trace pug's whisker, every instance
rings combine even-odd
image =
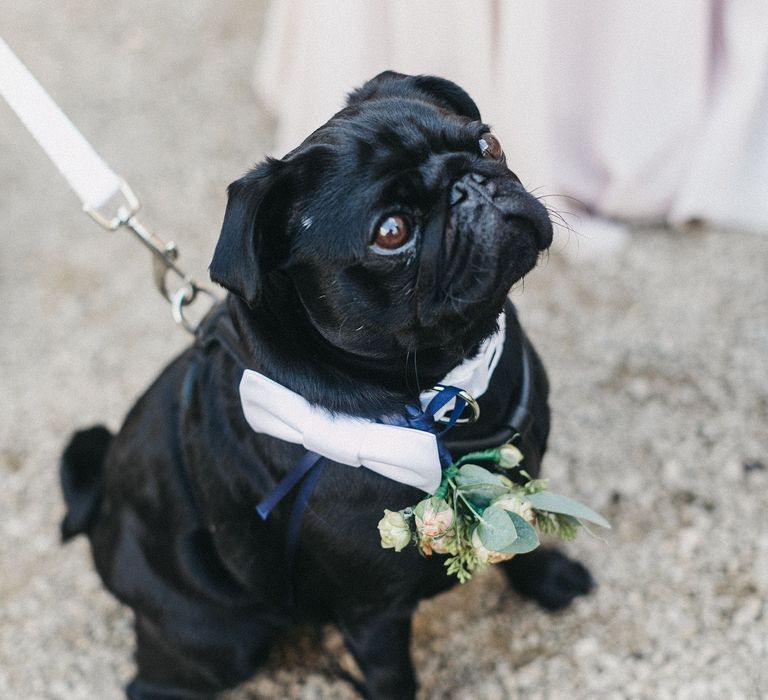
[[[564,230],[567,234],[566,238],[560,249],[564,250],[570,243],[573,235],[577,241],[583,235],[565,218],[564,214],[573,217],[579,218],[579,214],[571,211],[563,212],[544,204],[554,228],[558,228]]]
[[[406,352],[405,363],[405,382],[406,386],[410,391],[412,384],[415,380],[415,390],[417,393],[421,393],[421,383],[418,375],[417,354],[417,348],[413,348],[409,347]],[[413,359],[413,368],[411,371],[411,356]]]
[[[546,201],[549,198],[553,198],[559,200],[569,200],[576,205],[576,210],[570,210],[565,213],[571,213],[578,216],[579,212],[586,211],[588,210],[588,206],[581,200],[573,196],[557,193],[535,194],[536,190],[534,190],[529,193],[536,198],[541,204],[548,208],[552,208],[552,205]]]
[[[555,218],[553,224],[577,236],[582,235],[558,212],[550,212],[550,216]]]
[[[555,224],[564,228],[574,233],[577,233],[570,223],[565,217],[566,213],[568,215],[578,216],[579,215],[572,212],[564,212],[544,203],[542,203],[551,219],[556,218]]]
[[[589,208],[585,202],[576,197],[569,195],[557,193],[550,193],[542,195],[533,195],[546,206],[546,203],[541,200],[550,197],[569,200],[578,206],[579,211],[587,211]],[[572,213],[577,214],[577,211]],[[535,190],[530,193],[533,194]]]
[[[413,359],[414,375],[416,383],[416,390],[419,394],[422,391],[421,386],[418,369],[417,358],[417,353],[419,349],[415,348],[413,354]]]
[[[551,219],[554,219],[553,224],[568,231],[569,235],[565,245],[570,244],[570,235],[571,233],[578,237],[582,235],[565,217],[580,219],[584,212],[588,211],[587,205],[581,200],[575,197],[568,195],[555,193],[551,193],[543,195],[536,195],[531,192],[536,199],[545,207]],[[575,209],[567,210],[557,208],[545,201],[548,197],[553,198],[569,200],[576,205]]]
[[[348,317],[344,316],[341,320],[339,324],[338,330],[337,332],[339,336],[341,336],[343,331],[343,329],[348,320]]]
[[[406,386],[409,387],[410,385],[409,360],[410,360],[411,350],[409,347],[406,352],[404,373]]]

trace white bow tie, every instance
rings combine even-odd
[[[288,442],[298,444],[331,460],[355,467],[363,466],[391,479],[420,489],[431,494],[437,491],[442,475],[436,435],[412,428],[377,423],[372,420],[344,415],[335,415],[325,409],[311,405],[303,397],[259,373],[245,369],[239,387],[242,408],[247,422],[255,432],[269,435]],[[483,343],[476,357],[466,360],[449,373],[440,383],[446,386],[457,386],[476,398],[484,393],[503,350],[505,327],[504,314],[499,317],[499,331]],[[430,390],[420,395],[423,410],[436,392]],[[436,420],[453,406],[452,401],[435,415]]]

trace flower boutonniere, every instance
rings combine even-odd
[[[445,563],[448,573],[455,575],[462,583],[470,579],[474,570],[534,550],[539,544],[539,533],[556,535],[564,539],[573,539],[585,521],[606,528],[611,528],[606,519],[582,503],[549,491],[545,480],[533,479],[519,467],[524,456],[516,446],[508,444],[498,448],[469,454],[444,470],[441,484],[436,493],[413,506],[400,511],[386,511],[378,525],[382,547],[400,551],[413,542],[424,555],[441,554],[449,555]],[[523,485],[515,483],[502,472],[514,469],[527,480]]]

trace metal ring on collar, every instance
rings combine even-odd
[[[455,422],[459,424],[475,423],[479,418],[480,414],[480,408],[478,403],[475,398],[470,395],[467,391],[461,390],[457,396],[462,398],[470,409],[472,413],[466,417],[459,417]],[[447,414],[437,420],[438,423],[448,423],[450,419],[449,415]],[[433,391],[440,392],[447,388],[443,385],[438,384],[433,387]]]

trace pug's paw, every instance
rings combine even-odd
[[[590,573],[585,566],[555,549],[538,549],[524,555],[520,555],[502,565],[514,590],[523,597],[533,600],[546,610],[555,611],[565,608],[578,596],[590,593],[596,585]]]

